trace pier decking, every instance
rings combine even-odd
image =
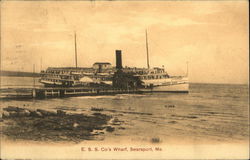
[[[10,88],[0,89],[1,96],[0,97],[2,99],[20,99],[29,98],[27,99],[34,98],[49,98],[64,97],[83,96],[107,95],[121,94],[132,93],[139,93],[141,92],[135,89],[122,89],[106,87],[94,87],[96,88],[90,87],[80,87],[60,88],[48,87],[44,88],[42,87],[40,88]]]

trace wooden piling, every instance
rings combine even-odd
[[[32,90],[32,98],[36,98],[36,89],[34,87]]]

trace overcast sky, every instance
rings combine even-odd
[[[155,1],[138,1],[134,2],[128,1],[87,1],[83,2],[77,1],[36,1],[9,1],[11,2],[2,1],[1,10],[1,32],[2,36],[1,47],[1,66],[2,70],[32,71],[33,64],[36,64],[36,70],[37,72],[50,66],[62,67],[75,65],[74,58],[74,30],[77,35],[78,65],[84,67],[89,67],[95,62],[110,62],[115,65],[115,50],[119,49],[123,51],[123,66],[146,67],[145,28],[148,32],[148,37],[150,61],[150,66],[160,66],[164,65],[170,75],[186,75],[186,62],[189,61],[189,77],[191,82],[222,83],[248,83],[249,46],[248,45],[248,1]]]

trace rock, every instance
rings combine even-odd
[[[80,125],[78,123],[74,123],[73,126],[75,128],[76,128]]]
[[[175,121],[170,121],[167,123],[174,124],[178,122]]]
[[[114,127],[108,126],[106,127],[106,131],[111,132],[112,132],[116,129]]]
[[[96,112],[91,115],[100,116],[103,114]]]
[[[91,133],[91,135],[99,135],[104,134],[104,131],[100,130],[102,131],[98,130],[95,130],[95,128]]]
[[[112,121],[111,119],[111,124],[114,125],[121,125],[122,120],[121,122],[116,116]]]
[[[42,141],[46,140],[57,141],[68,141],[72,141],[79,142],[83,140],[88,140],[93,139],[92,131],[97,130],[93,134],[99,135],[103,134],[107,132],[112,132],[116,129],[111,126],[105,126],[111,118],[111,116],[104,114],[98,114],[97,116],[80,114],[78,113],[74,113],[66,112],[63,110],[58,109],[56,113],[52,111],[56,116],[44,116],[50,114],[51,114],[51,110],[47,110],[30,108],[25,108],[19,112],[13,111],[15,110],[9,112],[5,110],[2,113],[3,117],[9,117],[2,120],[7,120],[11,119],[10,123],[6,123],[9,127],[5,127],[4,133],[7,136],[13,137],[16,139],[34,140],[37,141],[41,140]],[[14,118],[19,115],[21,117]]]
[[[12,111],[9,112],[10,116],[8,117],[18,117],[18,112]]]
[[[65,116],[66,114],[66,112],[62,110],[57,110],[57,115],[60,116]]]
[[[104,109],[103,108],[91,107],[91,111],[103,111]]]
[[[4,118],[8,118],[10,116],[9,112],[3,111],[2,116]]]
[[[3,122],[3,114],[0,114],[0,122]]]
[[[52,111],[48,111],[40,109],[37,109],[37,112],[39,112],[44,116],[56,116],[57,113]]]
[[[17,117],[26,117],[30,116],[30,112],[27,110],[25,110],[21,112],[17,112]]]
[[[7,108],[3,108],[4,112],[3,111],[3,116],[4,118],[11,117],[19,117],[30,116],[30,111],[27,109],[17,107],[9,106]]]
[[[26,109],[24,110],[25,116],[30,116],[30,111]]]
[[[44,116],[39,112],[37,112],[37,115],[40,117]]]
[[[30,116],[35,117],[42,117],[43,116],[40,112],[36,111],[31,111],[30,114]]]
[[[11,106],[6,107],[8,108],[3,108],[3,110],[10,112],[20,112],[24,110],[25,109],[17,107]]]
[[[165,105],[166,108],[175,108],[175,105]]]

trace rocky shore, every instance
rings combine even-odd
[[[105,134],[105,132],[112,132],[116,129],[110,123],[111,120],[115,125],[120,125],[121,122],[116,118],[115,119],[110,115],[104,114],[99,111],[103,110],[97,108],[93,109],[93,113],[89,115],[81,113],[73,113],[66,110],[59,109],[55,110],[34,109],[22,108],[13,106],[9,106],[5,108],[4,107],[1,116],[1,133],[8,138],[15,139],[31,140],[42,141],[68,141],[79,142],[83,140],[89,140],[94,139],[94,137],[101,134]]]

